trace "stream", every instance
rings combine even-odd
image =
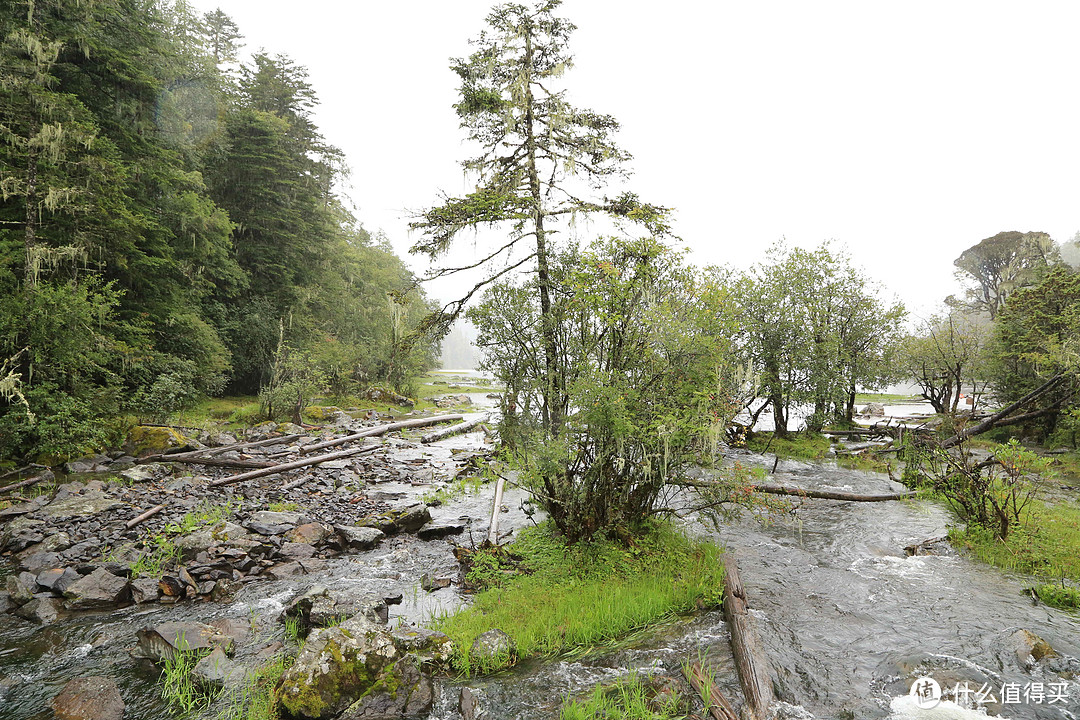
[[[1080,719],[1080,617],[1034,603],[1022,591],[1032,582],[954,554],[906,556],[904,546],[944,534],[951,517],[932,501],[868,503],[799,500],[796,512],[765,525],[748,516],[724,525],[718,533],[688,520],[689,530],[711,536],[737,558],[758,630],[772,664],[785,718],[925,720],[986,717],[945,703],[933,710],[918,709],[907,693],[915,678],[933,678],[946,690],[966,681],[974,691],[989,686],[998,702],[982,704],[982,712],[1007,718]],[[409,534],[390,537],[375,549],[330,559],[325,570],[305,577],[246,583],[231,602],[133,606],[109,613],[77,615],[43,627],[6,615],[0,631],[0,718],[43,720],[53,717],[47,703],[72,678],[98,673],[115,679],[127,705],[126,720],[148,720],[174,716],[158,696],[157,671],[128,657],[138,628],[166,620],[208,620],[225,617],[250,621],[254,638],[237,653],[252,653],[283,634],[277,616],[290,598],[314,584],[403,597],[400,604],[390,606],[390,622],[422,622],[467,602],[453,586],[427,593],[419,588],[421,575],[459,577],[451,543],[479,544],[486,534],[494,487],[486,484],[479,491],[432,509],[433,521],[466,521],[466,532],[448,540],[421,541]],[[711,611],[645,631],[614,647],[576,657],[522,663],[511,672],[481,679],[437,681],[433,720],[458,720],[461,686],[471,687],[491,720],[554,720],[565,696],[581,694],[632,671],[677,676],[684,661],[702,660],[715,669],[719,688],[731,699],[740,695],[721,612]],[[834,465],[781,461],[775,480],[785,485],[876,493],[903,489],[884,475],[841,469]],[[477,448],[486,440],[478,431],[427,446],[402,443],[398,454],[404,463],[426,458],[436,479],[456,450]],[[1028,669],[1017,659],[1011,636],[1022,628],[1047,640],[1060,655]],[[1056,684],[1057,702],[1001,702],[1002,685],[1032,688],[1031,683]],[[509,487],[503,498],[502,533],[532,522],[521,510],[522,492]],[[405,504],[431,488],[389,481],[372,490]],[[772,468],[774,458],[742,452],[737,460]]]

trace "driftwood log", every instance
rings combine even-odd
[[[302,454],[337,446],[362,438],[379,436],[392,431],[410,428],[423,427],[444,422],[460,421],[464,418],[461,414],[449,415],[436,416],[392,423],[316,444],[308,446],[303,446],[298,450]]]
[[[251,468],[255,469],[275,467],[278,463],[268,460],[244,459],[234,459],[210,457],[185,457],[178,460],[168,460],[171,462],[178,462],[184,464],[199,464],[209,466],[233,468]]]
[[[748,600],[733,556],[727,555],[725,559],[725,586],[723,606],[724,617],[729,629],[733,654],[741,685],[747,704],[749,720],[765,720],[774,698],[772,682],[768,661],[748,613]]]
[[[160,504],[144,512],[126,523],[125,526],[127,529],[131,529],[152,517],[162,511],[166,507],[164,504]]]
[[[335,452],[328,454],[276,465],[269,468],[254,470],[214,481],[208,484],[209,488],[227,485],[276,474],[287,471],[315,465],[330,461],[376,450],[378,446],[369,446]]]
[[[727,699],[715,685],[711,685],[706,679],[700,663],[694,663],[683,666],[683,673],[687,680],[703,700],[708,694],[708,710],[713,720],[739,720],[738,716]]]
[[[467,432],[488,421],[488,416],[485,416],[471,421],[465,422],[426,434],[421,438],[421,442],[425,444],[431,443],[449,437]]]
[[[994,428],[1012,424],[1035,418],[1059,410],[1056,406],[1035,411],[1012,417],[1008,417],[1017,410],[1055,389],[1066,377],[1064,373],[1059,373],[1034,390],[1013,403],[982,421],[956,434],[942,443],[941,448],[950,448],[962,442],[968,438]]]
[[[0,494],[6,493],[20,488],[30,486],[42,481],[46,477],[43,475],[39,475],[0,488]]]
[[[877,502],[908,499],[916,497],[917,493],[910,491],[895,493],[867,495],[837,491],[815,490],[775,485],[756,485],[750,487],[755,491],[763,493],[811,498],[859,502]]]

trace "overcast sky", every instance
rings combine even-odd
[[[618,143],[634,155],[631,187],[646,201],[676,208],[674,227],[698,264],[751,265],[777,239],[810,248],[829,238],[847,247],[854,260],[911,307],[924,311],[954,291],[952,259],[980,240],[1005,230],[1043,230],[1060,242],[1080,230],[1080,60],[1077,56],[1080,2],[1012,2],[722,1],[710,3],[566,0],[560,11],[579,27],[571,40],[576,64],[564,79],[572,104],[615,116],[622,125]],[[284,52],[306,67],[321,103],[315,118],[328,141],[343,149],[353,170],[350,194],[365,228],[384,231],[403,255],[410,244],[408,211],[434,205],[440,190],[457,194],[467,189],[458,163],[468,155],[453,109],[458,85],[448,59],[469,54],[468,40],[479,35],[492,2],[477,1],[194,0],[201,11],[220,7],[239,24],[248,51]]]

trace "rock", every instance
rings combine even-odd
[[[483,633],[477,637],[470,648],[470,660],[479,663],[496,661],[506,665],[516,652],[516,647],[512,638],[499,629],[493,629]]]
[[[66,568],[53,568],[39,572],[36,578],[37,585],[51,591],[57,582],[64,574]]]
[[[219,579],[210,594],[211,600],[217,602],[232,598],[238,590],[242,587],[242,583],[236,580],[228,579]]]
[[[196,557],[200,552],[204,552],[217,545],[227,545],[245,550],[258,544],[249,538],[247,531],[243,527],[227,521],[223,521],[214,526],[193,532],[177,539],[174,544],[182,550],[185,561]]]
[[[284,422],[286,423],[281,423],[275,426],[275,432],[283,435],[304,434],[304,429],[300,426],[291,422]]]
[[[23,516],[9,522],[5,527],[1,545],[4,549],[16,552],[21,551],[31,546],[42,542],[45,536],[41,532],[45,525],[44,521]],[[38,510],[37,506],[31,506],[30,511]]]
[[[279,535],[291,530],[301,524],[301,513],[293,512],[260,511],[252,514],[250,518],[243,525],[250,530],[259,534],[268,536]]]
[[[131,430],[124,446],[125,452],[136,457],[141,457],[166,453],[171,450],[192,450],[199,449],[199,445],[194,441],[173,428],[150,426],[137,426]]]
[[[109,468],[110,471],[120,471],[128,469],[135,466],[136,462],[136,458],[129,455],[121,455],[112,461]]]
[[[1055,657],[1057,654],[1046,641],[1037,635],[1025,629],[1019,629],[1010,637],[1018,662],[1025,667],[1029,667],[1045,658]]]
[[[298,560],[275,565],[266,570],[264,575],[270,579],[277,580],[304,575],[306,571]]]
[[[280,685],[279,696],[282,705],[293,717],[325,720],[336,716],[362,697],[369,695],[388,679],[392,679],[394,664],[400,656],[389,634],[385,629],[362,618],[351,618],[338,626],[316,630],[311,633],[292,666],[285,672]]]
[[[214,620],[209,623],[210,626],[216,628],[235,643],[240,644],[244,643],[251,634],[252,624],[250,620],[246,618],[233,617],[235,618],[219,618]]]
[[[161,593],[157,579],[145,577],[133,580],[130,584],[130,591],[132,601],[137,604],[142,604],[157,601]]]
[[[365,394],[367,399],[377,402],[391,402],[403,407],[413,407],[415,404],[411,399],[397,394],[387,389],[378,387],[371,387]]]
[[[861,413],[864,415],[880,417],[885,416],[885,406],[881,403],[870,402],[866,406]]]
[[[101,493],[92,493],[85,495],[77,495],[51,502],[41,511],[43,515],[55,521],[61,521],[75,519],[84,520],[91,516],[106,512],[125,508],[125,504],[115,498],[106,496]]]
[[[136,633],[138,644],[130,654],[134,657],[159,662],[171,657],[178,651],[193,651],[220,647],[227,653],[231,651],[233,640],[219,629],[210,625],[196,622],[166,622],[153,626],[144,627]]]
[[[83,576],[74,569],[69,567],[64,569],[63,573],[52,585],[51,589],[55,594],[62,595],[70,586],[83,577]]]
[[[65,607],[70,610],[83,610],[109,608],[126,601],[129,596],[127,579],[116,576],[102,566],[90,574],[76,581],[66,588],[62,595],[66,598]]]
[[[305,559],[313,557],[315,553],[315,548],[310,544],[290,542],[284,542],[279,552],[281,557],[293,560]]]
[[[378,515],[370,516],[359,521],[359,525],[367,527],[374,527],[389,535],[399,532],[415,532],[425,524],[431,520],[430,512],[427,506],[422,504],[417,504],[398,510]]]
[[[135,483],[150,482],[171,474],[172,470],[170,466],[160,463],[147,463],[149,464],[137,465],[121,472],[120,476]]]
[[[462,523],[448,524],[435,524],[429,523],[421,527],[417,532],[417,537],[421,540],[430,540],[439,539],[453,535],[461,534],[464,530],[466,526]]]
[[[445,409],[460,406],[470,406],[473,404],[471,398],[467,395],[448,395],[437,398],[433,398],[432,401],[437,407]]]
[[[15,611],[14,614],[25,619],[44,625],[56,622],[60,614],[62,603],[61,599],[50,597],[46,595],[38,595]]]
[[[72,543],[69,534],[65,532],[59,532],[51,534],[45,538],[40,545],[40,550],[44,552],[61,552],[71,547]]]
[[[301,543],[311,545],[316,545],[324,541],[332,532],[320,523],[307,523],[298,527],[284,534],[287,541],[294,543]]]
[[[432,592],[436,590],[445,588],[451,585],[451,578],[433,578],[430,574],[426,573],[421,576],[420,584],[422,589],[428,592]]]
[[[19,564],[22,569],[36,575],[46,570],[58,568],[62,565],[59,554],[54,552],[42,552],[38,551],[21,558]],[[40,545],[34,547],[41,547],[41,543]]]
[[[12,602],[18,605],[22,605],[32,600],[37,590],[37,586],[36,575],[32,573],[23,571],[16,575],[11,575],[6,578],[6,590]]]
[[[245,668],[230,659],[221,647],[216,647],[210,654],[198,661],[192,671],[193,677],[205,686],[213,688],[235,687],[245,684],[248,674]]]
[[[383,531],[375,527],[370,527],[343,525],[335,525],[335,531],[342,548],[354,551],[361,551],[373,549],[386,535]]]
[[[392,630],[391,634],[396,647],[401,654],[409,654],[415,657],[422,667],[429,665],[441,666],[448,663],[453,653],[453,646],[450,638],[443,633],[425,628],[413,626],[401,626]]]
[[[64,469],[67,474],[95,473],[107,471],[112,459],[105,455],[98,454],[83,457],[75,460],[70,461],[64,464]]]
[[[15,602],[11,600],[10,595],[6,592],[0,592],[0,614],[4,614],[12,612],[19,607]]]
[[[405,656],[384,672],[382,677],[357,701],[338,716],[340,720],[415,720],[428,717],[433,705],[434,696],[431,678],[417,668],[415,660]]]
[[[384,624],[388,621],[388,607],[384,599],[372,594],[359,594],[349,591],[337,590],[331,591],[324,587],[316,585],[292,601],[281,614],[282,621],[287,617],[296,618],[300,623],[301,628],[304,633],[316,628],[327,627],[348,618],[360,616],[373,623]]]
[[[57,720],[119,720],[123,717],[125,706],[116,683],[109,678],[95,676],[72,680],[66,684],[59,694],[52,699],[51,706]]]
[[[223,432],[209,433],[202,441],[207,445],[213,447],[219,447],[236,444],[238,441],[236,437],[228,433]]]
[[[466,687],[462,687],[459,696],[459,711],[462,716],[462,720],[478,720],[482,713],[476,696],[470,688]]]

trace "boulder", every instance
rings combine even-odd
[[[83,519],[102,513],[120,509],[126,507],[122,501],[99,492],[90,492],[82,495],[74,495],[63,499],[55,500],[42,509],[42,514],[55,521],[61,521],[75,519]]]
[[[23,570],[33,573],[36,575],[46,570],[58,568],[62,565],[59,554],[54,552],[48,552],[38,551],[28,555],[25,554],[20,558],[19,565]],[[35,548],[40,548],[43,544],[38,544]],[[29,552],[29,549],[23,553]]]
[[[415,532],[431,520],[430,512],[427,506],[423,504],[415,504],[405,508],[377,515],[371,516],[361,519],[358,524],[362,526],[377,528],[387,535],[402,532]]]
[[[150,482],[171,474],[172,470],[171,466],[161,463],[148,463],[134,466],[121,472],[120,476],[132,482],[137,483]]]
[[[394,643],[400,653],[412,655],[422,667],[429,665],[442,666],[448,663],[453,653],[453,646],[449,637],[443,633],[425,628],[408,625],[391,629],[391,635]]]
[[[372,594],[358,594],[352,591],[338,590],[331,590],[319,585],[312,587],[291,602],[282,612],[281,619],[290,618],[297,619],[303,632],[332,625],[348,618],[360,616],[375,624],[385,624],[388,620],[388,606],[384,599]]]
[[[18,605],[22,605],[32,600],[37,590],[37,579],[35,574],[28,572],[21,572],[17,575],[11,575],[6,578],[6,590],[12,602]]]
[[[161,623],[157,625],[145,627],[136,633],[138,644],[130,653],[134,657],[159,662],[172,657],[177,651],[194,651],[221,647],[226,654],[231,651],[234,643],[233,639],[216,627],[202,623],[177,621]]]
[[[56,579],[50,589],[57,595],[61,595],[73,584],[82,578],[83,576],[73,568],[69,567],[64,569],[60,577]]]
[[[44,540],[45,536],[41,531],[46,528],[44,521],[23,516],[11,521],[6,524],[0,545],[3,549],[15,552],[21,551]],[[36,510],[38,507],[31,507],[30,511]]]
[[[213,447],[219,447],[236,444],[238,441],[234,435],[223,432],[216,432],[214,433],[209,433],[203,438],[203,442],[207,445]]]
[[[392,665],[362,697],[341,713],[338,720],[417,720],[427,718],[433,706],[434,695],[431,677],[420,671],[412,657],[404,657]]]
[[[244,685],[249,673],[244,667],[229,658],[221,647],[216,647],[211,653],[198,661],[192,671],[193,677],[204,686],[217,689],[228,687],[238,687]]]
[[[153,426],[137,426],[130,431],[123,450],[132,456],[139,457],[161,454],[171,451],[200,449],[200,445],[174,428]]]
[[[51,597],[46,594],[40,594],[14,611],[14,614],[27,620],[44,625],[56,622],[59,617],[63,602],[59,599]]]
[[[498,629],[493,629],[483,633],[477,637],[470,648],[470,660],[477,663],[497,661],[509,661],[516,654],[516,646],[512,638],[504,632]]]
[[[81,578],[70,585],[64,590],[63,595],[66,599],[65,607],[70,610],[84,610],[108,608],[127,601],[129,597],[129,584],[127,579],[113,574],[103,567],[99,567],[87,576]]]
[[[177,539],[174,543],[182,552],[184,560],[188,560],[197,557],[198,553],[206,551],[213,547],[224,545],[245,551],[259,544],[251,540],[247,532],[243,527],[227,521],[223,521],[213,526],[196,531]]]
[[[112,459],[105,455],[96,454],[69,461],[64,464],[64,469],[67,474],[95,473],[107,471]]]
[[[1019,629],[1010,638],[1016,656],[1021,666],[1029,667],[1045,658],[1055,657],[1057,654],[1047,642],[1034,633],[1025,629]]]
[[[259,534],[268,536],[279,535],[291,530],[301,524],[301,513],[293,512],[260,511],[255,513],[243,524],[246,528]]]
[[[360,617],[350,619],[338,626],[316,630],[310,635],[293,664],[285,673],[280,684],[279,696],[282,706],[295,718],[327,720],[340,714],[361,698],[373,694],[393,680],[395,663],[401,657],[386,629]]]
[[[421,588],[427,592],[433,592],[450,586],[452,582],[450,578],[434,578],[430,573],[425,573],[421,576],[420,583]]]
[[[293,560],[307,559],[313,557],[315,553],[315,548],[310,544],[291,542],[284,542],[279,552],[281,557]]]
[[[301,525],[285,533],[285,539],[292,543],[299,543],[311,545],[316,545],[322,543],[332,533],[329,529],[320,523],[313,522]]]
[[[444,538],[453,535],[461,534],[466,528],[464,523],[429,523],[421,527],[417,532],[417,537],[422,540],[431,540]]]
[[[123,717],[125,706],[116,683],[109,678],[95,676],[72,680],[65,685],[59,694],[54,697],[51,703],[55,718],[59,720],[119,720]]]
[[[66,568],[53,568],[39,572],[36,578],[37,585],[51,591],[57,582],[64,574]]]
[[[339,542],[342,548],[354,551],[361,551],[373,549],[386,535],[383,531],[375,527],[371,527],[344,525],[335,525],[335,531]]]
[[[137,604],[142,604],[152,602],[156,602],[161,594],[158,580],[154,578],[144,577],[131,581],[130,586],[131,600]]]
[[[872,402],[867,404],[862,413],[864,415],[879,417],[883,417],[885,414],[885,406],[881,403]]]

